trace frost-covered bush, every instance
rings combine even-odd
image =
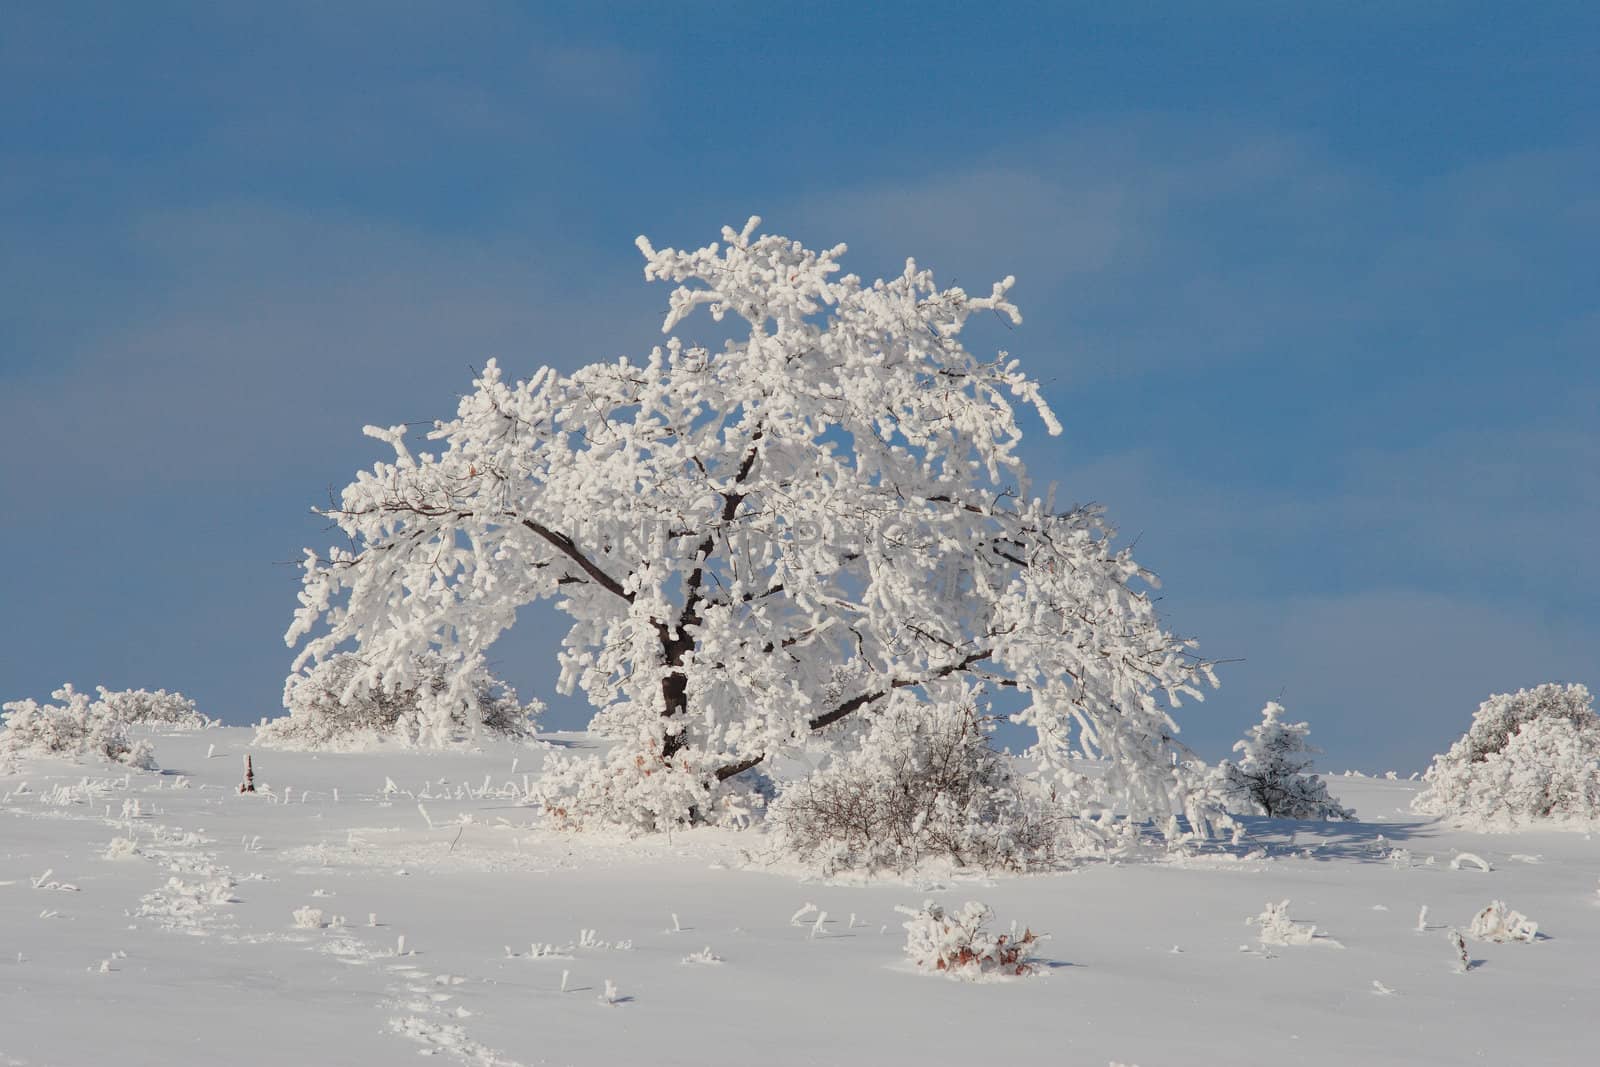
[[[451,670],[439,655],[430,652],[411,658],[406,671],[384,675],[355,653],[340,653],[286,679],[283,702],[289,714],[264,724],[257,733],[257,742],[291,748],[356,747],[375,738],[393,738],[412,745],[437,746],[483,733],[519,737],[529,733],[532,719],[544,708],[541,702],[521,706],[512,687],[490,675],[480,661],[467,671]]]
[[[740,829],[759,819],[771,788],[766,777],[757,775],[719,781],[713,765],[702,768],[686,757],[667,762],[655,744],[620,742],[602,758],[553,755],[547,758],[542,776],[534,788],[534,798],[557,827],[573,830],[600,827],[619,829],[630,834],[664,832],[702,823]]]
[[[1497,942],[1520,941],[1530,943],[1538,939],[1538,924],[1519,912],[1509,909],[1503,901],[1494,900],[1473,917],[1468,931],[1476,939]]]
[[[1071,829],[1086,833],[1043,788],[1016,775],[1009,758],[991,748],[987,725],[968,690],[955,699],[927,702],[907,693],[894,694],[883,710],[870,716],[856,748],[836,757],[807,778],[786,785],[768,812],[782,848],[829,873],[845,869],[905,871],[928,857],[945,857],[960,866],[1021,869],[1051,864]]]
[[[1479,705],[1467,732],[1451,749],[1446,758],[1462,762],[1479,762],[1504,749],[1519,725],[1539,719],[1564,719],[1581,726],[1595,726],[1593,699],[1586,687],[1580,684],[1545,683],[1532,689],[1522,689],[1514,693],[1493,695]]]
[[[1022,976],[1035,972],[1034,953],[1044,936],[1026,930],[1018,936],[1014,923],[1010,933],[996,935],[985,929],[993,914],[990,908],[980,902],[969,902],[953,914],[932,900],[926,900],[920,909],[897,907],[897,911],[909,917],[902,925],[907,932],[905,953],[919,969],[944,973],[948,976],[970,980],[986,976]]]
[[[1312,944],[1320,938],[1314,924],[1297,921],[1289,916],[1289,900],[1285,899],[1276,903],[1268,901],[1259,915],[1246,919],[1246,923],[1259,926],[1259,939],[1263,944],[1280,946]]]
[[[1466,735],[1436,759],[1424,776],[1426,787],[1412,804],[1421,813],[1465,818],[1486,825],[1513,825],[1521,822],[1547,820],[1589,822],[1600,818],[1600,717],[1595,714],[1591,697],[1585,686],[1548,684],[1533,689],[1492,696],[1481,704]]]
[[[1241,755],[1237,763],[1225,759],[1217,768],[1216,785],[1232,812],[1295,819],[1355,819],[1354,812],[1341,806],[1318,775],[1308,773],[1316,750],[1306,742],[1309,724],[1281,722],[1284,707],[1272,701],[1263,708],[1263,717],[1233,749]]]
[[[152,770],[156,768],[152,746],[147,740],[129,741],[127,722],[119,716],[115,707],[94,701],[68,683],[51,693],[57,704],[45,704],[29,699],[4,703],[4,728],[0,730],[0,760],[29,755],[98,757],[139,769]]]
[[[164,688],[152,692],[142,689],[118,691],[111,691],[102,686],[96,686],[99,697],[98,704],[103,705],[114,717],[131,725],[145,725],[171,727],[182,729],[203,729],[215,726],[217,722],[200,713],[194,701],[177,692],[168,693]]]

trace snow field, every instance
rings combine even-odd
[[[442,754],[395,750],[314,756],[252,748],[259,795],[236,794],[248,729],[153,735],[162,775],[100,764],[26,759],[0,785],[0,1063],[44,1067],[90,1064],[388,1064],[417,1052],[469,1064],[967,1063],[992,1058],[997,1041],[1026,1061],[1097,1065],[1322,1064],[1579,1063],[1584,1004],[1600,980],[1600,849],[1582,833],[1466,834],[1405,812],[1418,782],[1341,778],[1338,792],[1359,821],[1321,824],[1248,820],[1243,844],[1017,878],[947,872],[910,879],[820,881],[788,863],[766,863],[760,834],[713,830],[636,839],[549,831],[525,802],[524,773],[536,779],[544,751],[515,743]],[[903,953],[905,917],[894,910],[932,898],[951,908],[981,900],[1002,932],[1013,921],[1047,935],[1038,976],[972,983],[919,973]],[[1538,921],[1537,941],[1473,939],[1471,920],[1495,900]],[[1250,919],[1286,899],[1288,921],[1317,928],[1311,944],[1265,943]],[[1449,929],[1464,933],[1472,969],[1456,974]]]

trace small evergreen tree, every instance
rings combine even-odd
[[[1318,751],[1308,744],[1309,724],[1281,722],[1284,706],[1270,701],[1263,710],[1263,717],[1233,749],[1241,755],[1238,764],[1224,759],[1218,768],[1219,789],[1232,811],[1278,818],[1307,819],[1355,819],[1354,812],[1341,806],[1316,774],[1307,774],[1312,765],[1311,755]]]

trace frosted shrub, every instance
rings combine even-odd
[[[112,691],[98,685],[99,703],[114,717],[130,725],[162,726],[188,730],[210,728],[218,723],[199,712],[194,701],[177,692],[168,693],[164,688],[152,692],[144,689]]]
[[[92,700],[67,683],[51,694],[58,704],[44,704],[28,699],[4,704],[4,729],[0,731],[0,758],[33,755],[101,758],[139,769],[152,770],[157,768],[149,741],[130,741],[126,721],[118,717],[115,708]]]
[[[1245,921],[1259,927],[1259,939],[1263,944],[1282,946],[1312,944],[1318,937],[1316,926],[1291,919],[1288,912],[1290,901],[1285,899],[1276,903],[1268,902],[1260,914]]]
[[[1313,764],[1310,756],[1317,751],[1307,743],[1308,723],[1284,723],[1280,718],[1285,709],[1279,704],[1270,701],[1263,710],[1263,717],[1233,749],[1241,755],[1237,763],[1225,760],[1217,767],[1216,784],[1232,812],[1295,819],[1355,819],[1354,812],[1340,806],[1318,775],[1307,773]]]
[[[1469,933],[1476,939],[1496,942],[1519,941],[1531,943],[1538,938],[1538,924],[1517,911],[1510,910],[1504,902],[1495,900],[1474,916],[1469,927]]]
[[[1042,789],[1014,775],[1009,759],[990,747],[987,727],[968,691],[958,699],[927,704],[908,693],[895,694],[885,708],[869,720],[856,748],[835,758],[808,778],[791,783],[780,792],[768,815],[783,848],[830,874],[845,869],[905,871],[929,857],[945,857],[960,866],[1021,869],[1051,864],[1067,826],[1063,811]]]
[[[953,914],[932,900],[926,900],[920,909],[897,907],[897,911],[909,917],[902,925],[907,932],[904,952],[917,968],[969,980],[987,976],[1021,976],[1034,973],[1037,966],[1033,955],[1043,937],[1028,930],[1017,936],[1015,925],[1009,934],[994,935],[985,928],[992,916],[992,910],[980,902],[968,902]]]
[[[340,653],[286,680],[283,701],[289,714],[263,725],[256,740],[285,747],[310,749],[356,747],[377,737],[391,737],[411,745],[438,746],[482,733],[524,737],[529,731],[531,719],[543,709],[539,701],[522,707],[513,688],[493,677],[480,661],[464,672],[451,670],[436,652],[410,658],[407,670],[385,675],[355,653]]]
[[[1458,817],[1486,825],[1512,825],[1523,822],[1549,820],[1589,822],[1600,818],[1600,716],[1595,715],[1591,696],[1584,686],[1547,684],[1532,689],[1493,696],[1481,704],[1466,735],[1436,759],[1423,778],[1427,785],[1412,804],[1421,813]]]
[[[658,745],[621,742],[603,758],[550,756],[542,776],[533,789],[535,800],[558,828],[574,830],[607,826],[629,833],[666,832],[702,823],[741,829],[759,818],[770,790],[766,777],[757,775],[723,782],[716,777],[714,764],[702,768],[687,756],[670,762],[661,757]]]

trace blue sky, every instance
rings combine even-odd
[[[1047,386],[1067,433],[1029,443],[1032,474],[1067,499],[1101,501],[1163,580],[1169,620],[1229,664],[1220,690],[1182,719],[1186,740],[1217,757],[1272,698],[1311,721],[1329,767],[1417,768],[1461,731],[1483,695],[1555,678],[1600,686],[1600,270],[1600,18],[1589,5],[1372,4],[918,5],[213,5],[36,4],[0,8],[0,364],[0,697],[43,696],[60,683],[180,688],[234,722],[277,713],[296,571],[278,564],[331,537],[307,509],[380,455],[359,427],[444,416],[489,355],[519,373],[649,349],[667,294],[643,283],[632,236],[699,245],[750,214],[814,245],[849,242],[854,272],[893,273],[908,254],[969,289],[1014,272],[1025,325],[976,342],[1011,349]],[[553,699],[548,619],[534,613],[495,656],[519,690]],[[582,707],[554,699],[553,724],[575,725]]]

